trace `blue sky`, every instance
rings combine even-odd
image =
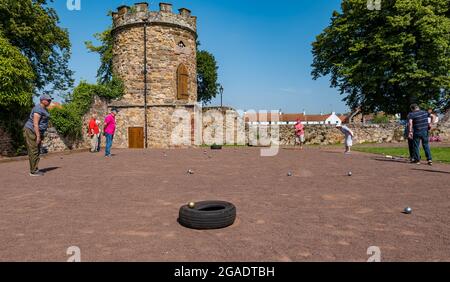
[[[328,79],[324,78],[314,81],[310,75],[312,62],[311,45],[315,38],[329,23],[332,12],[340,9],[340,0],[292,0],[278,1],[256,0],[164,0],[174,5],[174,11],[182,7],[190,9],[194,15],[198,17],[198,32],[201,43],[201,48],[213,53],[219,65],[219,81],[224,87],[224,104],[243,110],[279,110],[292,113],[305,111],[309,113],[332,112],[346,112],[349,108],[341,101],[342,97],[336,89],[330,88]],[[69,30],[72,44],[72,57],[70,66],[75,72],[76,82],[82,79],[95,83],[99,60],[98,55],[87,52],[83,41],[93,40],[93,34],[101,31],[111,24],[111,19],[106,15],[109,10],[114,10],[122,4],[131,5],[142,0],[81,0],[81,11],[68,11],[67,0],[57,0],[52,4],[56,9],[61,21],[61,25]],[[149,1],[152,10],[157,10],[159,1]],[[212,105],[221,104],[219,98],[212,100]]]

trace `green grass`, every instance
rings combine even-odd
[[[390,147],[392,148],[386,147],[354,147],[353,150],[361,152],[377,154],[389,155],[399,157],[409,158],[408,148],[404,147]],[[430,149],[434,160],[434,161],[450,163],[450,147],[435,147]],[[421,155],[424,160],[425,158],[424,153],[421,147]]]

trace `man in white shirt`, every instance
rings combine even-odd
[[[336,127],[338,129],[345,135],[345,145],[346,151],[345,149],[345,154],[350,154],[350,150],[353,144],[353,140],[352,139],[354,135],[353,131],[351,130],[346,126],[341,124],[337,124]]]

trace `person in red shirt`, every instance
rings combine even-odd
[[[94,114],[93,114],[89,122],[89,127],[88,132],[89,136],[91,139],[91,153],[94,153],[100,151],[98,150],[99,144],[100,132],[96,115]]]
[[[303,143],[305,142],[304,131],[304,126],[301,122],[300,119],[297,119],[297,121],[295,125],[295,133],[296,137],[295,144],[294,146],[298,144],[300,144],[300,149],[303,149]]]

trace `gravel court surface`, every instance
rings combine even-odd
[[[0,163],[0,261],[67,261],[66,251],[71,245],[81,248],[81,261],[368,261],[367,249],[371,246],[380,247],[382,261],[450,261],[450,165],[436,164],[432,167],[412,165],[400,160],[393,160],[374,155],[354,152],[350,155],[344,155],[341,148],[308,148],[301,150],[282,148],[276,157],[260,157],[260,148],[225,148],[216,152],[206,148],[181,150],[113,150],[114,158],[108,159],[99,154],[79,153],[64,155],[52,155],[41,160],[40,168],[47,171],[43,178],[28,177],[28,161]],[[225,229],[209,231],[190,230],[179,225],[177,219],[179,207],[189,201],[222,200],[233,202],[237,208],[237,219],[234,225]],[[413,208],[412,215],[401,214],[406,205]],[[194,174],[186,173],[190,168]]]

